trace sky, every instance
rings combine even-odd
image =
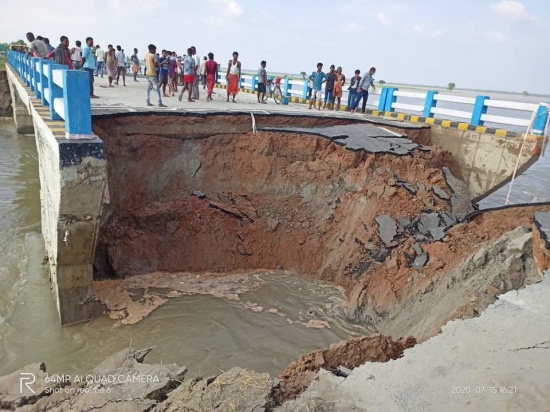
[[[268,72],[289,73],[312,72],[320,61],[327,70],[331,64],[342,67],[348,78],[357,69],[365,73],[372,65],[378,69],[374,79],[394,83],[445,86],[452,81],[459,88],[550,94],[550,0],[253,0],[78,0],[70,5],[64,0],[9,1],[9,13],[4,10],[0,17],[0,42],[9,42],[24,38],[27,31],[49,38],[54,47],[61,35],[66,35],[73,46],[75,39],[83,42],[88,35],[104,48],[107,44],[120,45],[128,52],[136,46],[142,59],[149,43],[183,55],[189,46],[195,46],[201,56],[213,51],[217,61],[225,67],[234,50],[239,52],[243,69],[257,69],[261,60],[266,60]]]

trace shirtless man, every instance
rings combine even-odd
[[[233,95],[232,102],[236,102],[235,98],[239,91],[239,86],[241,74],[241,63],[238,59],[238,52],[233,52],[233,59],[228,61],[228,67],[226,76],[227,84],[227,102],[229,102],[230,95]]]

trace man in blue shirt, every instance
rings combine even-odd
[[[357,90],[355,101],[352,108],[352,112],[355,112],[359,103],[362,98],[363,100],[361,113],[365,113],[366,106],[368,98],[368,90],[370,86],[375,90],[374,80],[373,76],[376,71],[376,67],[371,67],[368,73],[365,74],[361,80],[358,85],[358,92]]]
[[[94,81],[94,72],[96,68],[96,63],[93,51],[92,52],[93,42],[93,38],[87,36],[86,41],[86,47],[83,48],[82,53],[83,70],[87,71],[89,74],[90,94],[90,98],[98,98],[98,96],[94,95],[94,91],[93,87]]]
[[[321,108],[322,100],[322,95],[321,91],[322,89],[322,85],[327,79],[326,74],[322,70],[323,64],[318,62],[317,67],[317,71],[313,72],[309,79],[313,81],[312,95],[310,99],[309,108],[310,109],[315,106],[316,101],[318,100],[319,104],[318,110],[322,109]]]

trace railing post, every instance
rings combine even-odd
[[[45,74],[50,72],[48,67],[51,63],[50,61],[46,60],[41,60],[40,63],[40,73],[41,95],[41,100],[42,106],[47,107],[49,104],[45,96],[45,91],[49,89],[49,78]]]
[[[538,108],[532,130],[534,134],[543,134],[545,129],[549,113],[548,114],[549,106],[546,104],[541,104]]]
[[[257,79],[257,75],[252,75],[251,84],[252,91],[254,92],[256,91]]]
[[[385,103],[387,95],[388,88],[384,87],[382,89],[381,87],[381,92],[379,102],[378,109],[380,112],[384,112],[385,110]]]
[[[47,66],[48,68],[49,87],[50,93],[49,91],[50,101],[50,120],[59,120],[62,118],[55,111],[54,106],[54,102],[56,98],[63,98],[63,88],[55,83],[53,79],[53,70],[66,69],[67,66],[52,63]]]
[[[42,75],[41,71],[42,65],[42,59],[38,59],[34,62],[35,76],[35,94],[36,98],[42,100],[42,94],[43,96],[42,89],[43,91]]]
[[[65,127],[68,139],[72,135],[92,135],[91,120],[90,88],[89,83],[89,74],[87,71],[65,70],[63,73],[63,82],[64,112]]]
[[[27,86],[30,87],[30,80],[29,57],[25,55],[23,61],[24,81]]]
[[[303,96],[302,96],[304,100],[307,100],[308,96],[309,86],[309,78],[305,78],[304,80],[303,91]]]
[[[244,87],[244,82],[245,82],[242,73],[239,80],[239,89],[243,89]]]
[[[283,92],[283,96],[287,97],[291,97],[290,96],[289,90],[293,87],[292,86],[290,83],[290,79],[287,75],[284,80]]]
[[[439,93],[436,91],[429,90],[426,92],[426,96],[423,115],[426,118],[430,118],[434,116],[434,115],[431,111],[432,108],[436,107],[437,101],[434,96]]]
[[[30,74],[30,80],[31,84],[30,87],[32,92],[36,95],[37,81],[37,76],[36,65],[38,58],[34,57],[29,58]]]
[[[483,126],[483,121],[481,120],[481,116],[487,113],[487,106],[485,105],[485,101],[491,98],[488,96],[477,96],[475,101],[471,120],[471,124],[477,126]]]
[[[384,111],[389,112],[393,112],[394,110],[391,105],[396,102],[397,98],[398,97],[393,94],[399,89],[397,88],[389,87],[391,88],[387,88],[387,93],[385,101],[385,107]]]

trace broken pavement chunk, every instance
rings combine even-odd
[[[379,233],[380,237],[384,243],[388,247],[394,246],[397,244],[393,240],[397,234],[397,223],[388,215],[387,214],[376,217],[376,222],[378,223]]]

